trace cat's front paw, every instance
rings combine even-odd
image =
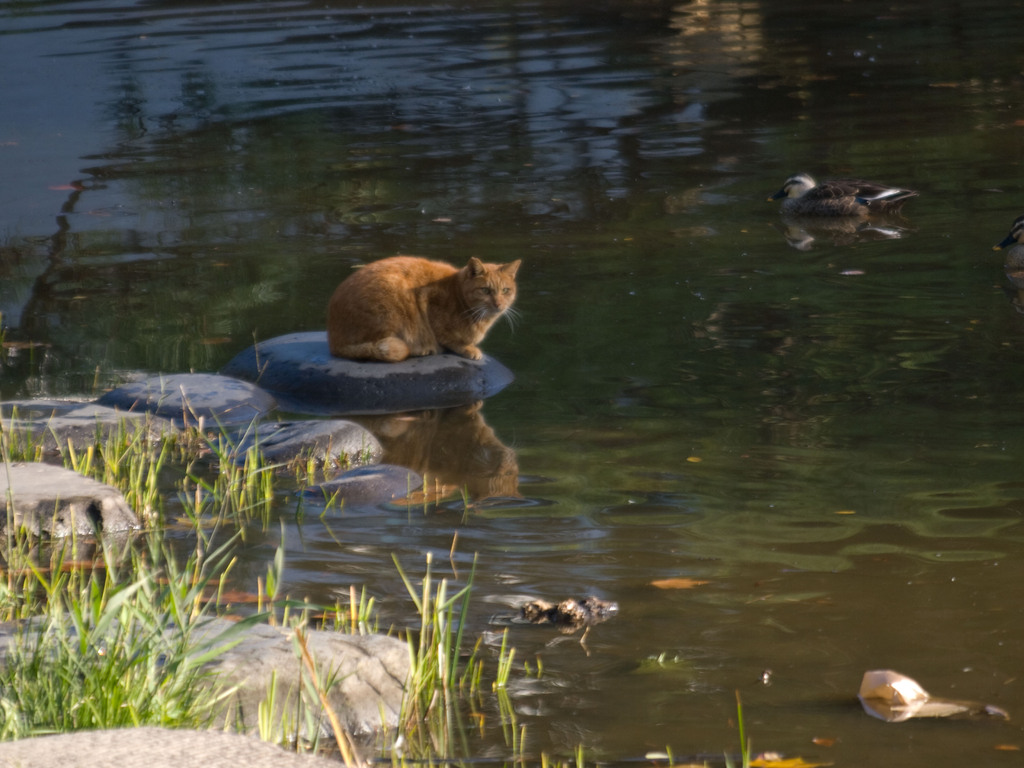
[[[478,360],[482,359],[483,355],[482,351],[478,347],[472,346],[468,346],[463,351],[463,355],[468,358],[474,360]]]

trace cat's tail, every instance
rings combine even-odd
[[[410,348],[401,338],[390,336],[380,340],[354,344],[332,345],[330,351],[333,356],[338,357],[359,360],[373,360],[385,362],[400,362],[410,357]]]

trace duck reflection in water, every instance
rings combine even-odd
[[[383,448],[382,462],[408,468],[422,475],[428,485],[437,486],[439,499],[466,490],[471,500],[478,501],[491,498],[519,498],[518,484],[519,472],[516,452],[502,443],[485,421],[481,412],[482,400],[467,406],[410,413],[375,416],[351,417],[376,436]]]
[[[993,250],[1005,250],[1004,259],[1004,271],[1009,284],[1007,291],[1016,310],[1024,315],[1024,215],[1017,217],[1013,222],[1007,236],[993,247]]]
[[[772,225],[783,235],[789,245],[798,250],[809,251],[820,240],[836,245],[848,245],[879,240],[900,239],[908,229],[904,218],[896,214],[881,214],[865,219],[853,217],[820,217],[783,215],[781,221]]]

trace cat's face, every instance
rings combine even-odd
[[[463,275],[462,289],[466,302],[477,319],[496,317],[507,311],[515,300],[517,287],[515,279],[521,260],[505,264],[489,264],[481,262],[478,258],[472,257],[462,271]]]

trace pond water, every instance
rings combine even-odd
[[[905,766],[1017,763],[1023,745],[1024,549],[1023,306],[991,249],[1024,210],[1024,59],[1017,40],[1024,9],[998,1],[806,3],[786,0],[422,3],[418,2],[0,2],[0,223],[0,299],[5,335],[0,397],[92,396],[138,373],[215,371],[254,340],[322,327],[329,292],[357,264],[404,251],[453,261],[521,259],[518,323],[497,325],[482,346],[516,372],[516,382],[474,414],[441,414],[417,423],[435,472],[461,473],[475,498],[430,509],[316,510],[282,487],[269,531],[250,535],[239,579],[251,587],[284,536],[288,593],[330,602],[365,584],[387,623],[405,626],[412,609],[391,557],[416,574],[433,551],[438,572],[461,584],[478,556],[469,631],[501,631],[496,619],[518,599],[592,594],[619,602],[620,614],[579,641],[538,627],[511,627],[518,660],[544,664],[539,679],[516,670],[510,693],[527,752],[632,761],[657,748],[715,759],[738,748],[734,690],[741,693],[753,748],[847,766],[896,761]],[[765,197],[795,171],[871,178],[920,190],[900,219],[873,233],[793,227]],[[866,716],[854,700],[863,671],[893,667],[940,695],[991,702],[1019,717],[1008,722],[881,722]],[[496,708],[469,741],[473,758],[509,755]],[[500,455],[505,477],[478,470]]]

